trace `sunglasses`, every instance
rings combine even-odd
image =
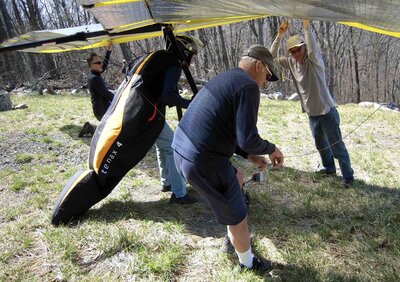
[[[261,61],[264,66],[265,67],[267,71],[266,80],[269,81],[269,80],[272,76],[272,74],[269,68],[268,69],[268,65],[267,65],[263,62]]]
[[[301,50],[303,46],[301,46],[299,47],[290,49],[289,52],[289,53],[293,55],[294,54],[301,51]]]
[[[102,61],[98,61],[96,62],[91,63],[94,64],[98,64],[98,65],[102,64]]]

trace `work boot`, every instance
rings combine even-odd
[[[343,180],[343,184],[344,188],[346,188],[347,189],[352,187],[354,183],[354,178],[349,178],[351,179],[345,179]]]
[[[86,122],[83,126],[80,132],[79,131],[78,137],[80,138],[84,136],[93,136],[93,135],[95,131],[94,127],[88,122]]]
[[[171,190],[171,185],[163,185],[160,191],[163,192],[170,192]]]
[[[330,176],[336,175],[336,171],[335,170],[333,171],[328,171],[326,168],[322,167],[323,168],[319,168],[315,170],[316,175],[317,174],[324,175],[332,175]]]
[[[253,259],[253,264],[252,268],[248,268],[244,265],[240,263],[240,265],[241,269],[246,270],[251,270],[261,274],[268,273],[268,272],[271,268],[271,262],[260,259],[256,256],[254,256]]]
[[[197,198],[191,197],[187,194],[184,196],[180,198],[178,198],[174,195],[176,194],[172,194],[170,199],[170,203],[175,203],[180,205],[184,205],[191,204],[198,202]]]

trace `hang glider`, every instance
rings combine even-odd
[[[7,51],[21,50],[27,52],[51,53],[86,49],[100,47],[106,45],[109,38],[115,43],[121,43],[153,37],[162,36],[162,26],[167,25],[173,25],[176,33],[243,21],[270,16],[284,16],[288,18],[309,18],[307,19],[342,23],[351,26],[400,38],[400,1],[394,0],[302,0],[216,0],[209,1],[176,0],[78,0],[82,6],[93,14],[101,24],[54,30],[47,30],[31,32],[5,41],[0,46],[0,52]]]

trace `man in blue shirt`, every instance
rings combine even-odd
[[[260,97],[259,87],[263,86],[267,81],[274,81],[278,80],[273,70],[273,58],[269,50],[260,45],[252,45],[243,55],[239,63],[239,67],[218,75],[203,87],[191,103],[175,132],[173,144],[175,163],[178,170],[192,186],[206,198],[220,224],[227,225],[228,235],[238,255],[241,267],[264,272],[270,268],[270,263],[261,260],[252,254],[247,219],[247,207],[242,196],[243,174],[232,165],[229,160],[235,152],[248,159],[263,170],[267,168],[267,160],[261,155],[268,154],[274,168],[280,168],[283,164],[283,155],[275,145],[260,137],[256,126]]]

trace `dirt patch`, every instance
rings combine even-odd
[[[38,159],[34,161],[35,165],[54,164],[54,160],[48,156],[56,157],[56,163],[61,165],[70,166],[83,163],[87,160],[89,148],[83,144],[81,148],[75,146],[71,146],[69,137],[65,136],[65,134],[53,134],[49,137],[51,141],[50,143],[43,142],[44,138],[34,134],[29,134],[18,131],[12,132],[4,132],[2,135],[2,141],[0,144],[0,169],[4,169],[9,168],[14,169],[18,169],[21,164],[28,163],[30,162],[29,158],[19,159],[18,156],[23,155],[30,156]]]

